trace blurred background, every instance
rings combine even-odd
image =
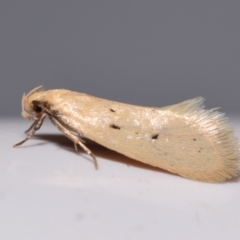
[[[20,1],[0,1],[0,49],[1,53],[0,62],[0,116],[20,116],[22,94],[39,85],[43,85],[45,89],[62,88],[83,92],[100,97],[117,101],[146,106],[161,106],[173,104],[197,96],[205,96],[207,107],[221,107],[221,111],[233,114],[240,111],[239,99],[240,79],[240,1],[226,1],[222,0],[208,1],[139,1],[99,1],[95,0],[87,1],[30,1],[24,0]]]
[[[200,1],[184,0],[126,0],[111,1],[101,0],[0,0],[0,125],[1,129],[0,192],[0,239],[17,239],[21,240],[46,239],[122,239],[207,240],[238,240],[240,233],[240,221],[239,208],[240,198],[239,177],[223,184],[214,184],[192,181],[146,166],[100,146],[90,143],[86,145],[97,155],[100,171],[95,171],[88,157],[81,151],[75,154],[73,144],[49,123],[45,122],[43,128],[31,140],[19,148],[13,149],[12,145],[26,138],[24,131],[31,125],[21,117],[21,99],[23,94],[40,85],[47,89],[63,88],[83,92],[103,98],[139,105],[161,107],[199,96],[206,98],[207,108],[221,107],[221,111],[227,113],[233,123],[236,135],[240,138],[240,116],[231,117],[240,113],[240,0],[204,0]]]

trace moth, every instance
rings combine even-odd
[[[137,106],[108,100],[99,98],[82,93],[61,89],[49,90],[45,92],[41,86],[34,89],[22,97],[22,116],[29,120],[33,120],[34,122],[28,131],[29,135],[22,141],[14,145],[14,147],[21,145],[33,136],[36,131],[39,130],[45,118],[48,117],[53,124],[68,138],[73,142],[76,150],[78,145],[88,154],[92,157],[96,168],[97,164],[96,157],[86,145],[82,137],[86,138],[106,147],[143,163],[166,170],[172,173],[180,175],[186,178],[210,182],[221,182],[238,175],[240,158],[238,140],[234,135],[232,127],[228,123],[223,114],[214,109],[206,110],[203,104],[204,99],[199,97],[173,105],[161,108]]]

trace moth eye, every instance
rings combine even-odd
[[[42,108],[37,105],[35,105],[34,104],[33,109],[36,113],[40,113],[42,110]]]

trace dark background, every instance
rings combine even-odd
[[[169,0],[163,1],[106,1],[102,0],[70,1],[31,1],[24,0],[20,1],[0,1],[0,82],[0,115],[11,116],[20,116],[22,94],[39,85],[44,85],[45,89],[58,88],[64,88],[74,90],[109,99],[145,106],[161,106],[168,105],[201,95],[207,99],[207,107],[221,107],[221,111],[229,113],[239,113],[240,109],[239,93],[240,85],[240,1],[228,1],[224,0],[208,1],[173,1]]]

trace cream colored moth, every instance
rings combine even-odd
[[[85,94],[63,89],[49,90],[45,92],[41,86],[34,89],[22,97],[22,116],[29,120],[34,120],[34,122],[28,131],[29,133],[26,139],[14,145],[14,147],[22,144],[32,137],[36,130],[40,128],[46,116],[48,116],[52,123],[68,138],[73,142],[76,150],[78,145],[93,158],[96,169],[97,167],[97,162],[93,153],[87,147],[81,137],[87,138],[97,143],[143,163],[169,171],[187,178],[210,182],[221,182],[238,175],[240,158],[238,140],[233,134],[233,130],[222,113],[219,112],[215,109],[205,110],[203,104],[203,98],[199,97],[169,106],[160,108],[136,106],[118,102],[106,100]]]

